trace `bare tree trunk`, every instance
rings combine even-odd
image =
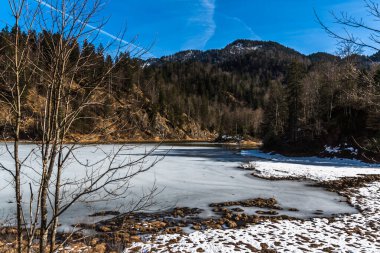
[[[45,253],[47,244],[48,236],[47,224],[48,216],[47,204],[48,192],[48,182],[46,176],[46,171],[47,169],[45,164],[43,171],[43,177],[41,181],[41,187],[40,185],[41,190],[40,201],[40,239],[39,244],[40,242],[40,248],[39,246],[40,253]]]
[[[56,247],[56,236],[59,219],[59,216],[57,215],[59,211],[60,203],[60,198],[61,194],[60,189],[61,189],[61,185],[62,165],[63,163],[62,158],[63,160],[62,147],[63,143],[61,143],[60,148],[58,160],[56,182],[55,187],[55,191],[54,198],[55,196],[54,203],[54,207],[53,214],[55,218],[53,220],[51,237],[50,244],[50,253],[53,253]]]
[[[23,225],[22,218],[22,208],[21,187],[21,180],[20,176],[21,174],[20,163],[18,153],[19,155],[19,129],[20,131],[19,124],[20,119],[18,115],[16,121],[16,131],[14,143],[14,151],[15,167],[16,165],[15,172],[15,180],[16,186],[15,184],[16,192],[16,196],[17,214],[16,212],[17,218],[17,251],[20,253],[22,252],[22,239],[23,241],[22,232],[22,223]]]
[[[59,202],[60,190],[61,184],[60,186],[61,177],[61,173],[62,173],[61,169],[58,169],[56,183],[55,195],[54,210],[54,215],[56,216],[53,221],[52,228],[51,238],[50,243],[50,253],[53,253],[56,247],[56,236],[59,219],[59,216],[55,214],[57,214],[59,210]]]
[[[16,115],[14,145],[15,174],[15,185],[17,212],[17,251],[20,253],[22,252],[22,209],[21,186],[21,168],[19,156],[19,149],[20,127],[21,114],[20,81],[20,73],[19,48],[19,38],[20,34],[19,25],[19,20],[20,16],[16,15],[16,22],[15,26],[16,26],[15,50],[14,54],[15,56],[14,63],[15,61],[16,93],[15,101],[16,107]]]
[[[40,253],[45,253],[48,239],[47,220],[48,220],[47,203],[47,197],[48,185],[45,179],[42,186],[41,201],[41,213],[40,218],[41,216],[40,235],[40,245],[39,247]]]
[[[55,166],[55,162],[57,154],[57,147],[56,143],[53,143],[50,149],[51,151],[48,158],[49,164],[46,169],[43,178],[41,188],[41,214],[40,216],[41,220],[40,235],[41,233],[40,244],[40,253],[44,253],[47,252],[47,248],[49,240],[49,231],[48,212],[48,197],[49,183]],[[51,130],[47,132],[55,132]]]

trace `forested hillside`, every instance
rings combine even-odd
[[[102,46],[91,45],[87,42],[77,44],[76,50],[72,52],[73,60],[82,50],[91,59],[92,65],[78,77],[76,83],[79,87],[96,79],[97,73],[102,72],[104,67],[117,63],[107,81],[109,89],[95,92],[99,103],[86,109],[81,117],[75,122],[71,135],[94,135],[94,141],[97,135],[104,135],[108,140],[167,139],[212,139],[222,134],[264,139],[266,146],[287,147],[295,143],[302,149],[306,146],[319,148],[326,144],[333,145],[346,142],[359,144],[369,148],[379,134],[380,124],[379,104],[380,76],[380,67],[377,62],[378,56],[369,57],[354,55],[343,58],[324,53],[318,53],[307,56],[274,42],[238,40],[219,50],[200,51],[190,50],[157,59],[143,60],[129,57],[126,53],[118,55],[116,60],[104,54]],[[31,85],[25,96],[30,96],[29,103],[22,106],[25,112],[23,120],[28,123],[26,128],[22,129],[24,139],[39,139],[38,123],[39,97],[43,95],[43,82],[30,80]],[[2,73],[6,73],[6,51],[8,38],[13,35],[12,29],[4,28],[0,35],[0,48],[4,48],[0,57],[0,66]],[[11,131],[7,127],[12,119],[8,117],[7,108],[4,104],[0,114],[1,126],[10,137]],[[42,41],[48,37],[50,42],[56,35],[45,33],[35,33],[28,38],[37,41]],[[3,90],[1,95],[4,99],[12,95]],[[97,132],[93,129],[105,129],[108,123],[107,131]],[[42,65],[48,66],[41,57]],[[44,51],[50,50],[48,43]]]
[[[158,111],[165,114],[176,124],[182,124],[178,115],[187,115],[199,122],[203,128],[222,134],[262,137],[266,147],[286,150],[295,148],[301,151],[322,149],[324,145],[337,145],[346,143],[350,145],[366,147],[370,149],[377,146],[376,139],[379,135],[380,125],[379,102],[380,80],[380,70],[376,55],[369,57],[357,55],[351,55],[343,58],[324,53],[317,53],[307,56],[273,42],[238,40],[220,50],[198,51],[187,51],[159,59],[151,60],[143,64],[143,73],[140,77],[140,87],[157,105]]]

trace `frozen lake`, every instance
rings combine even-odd
[[[81,202],[73,206],[61,217],[60,222],[64,224],[69,224],[85,222],[93,222],[95,218],[88,217],[95,212],[115,210],[123,212],[129,209],[124,205],[129,202],[129,198],[137,197],[145,190],[149,189],[155,182],[161,193],[156,196],[154,205],[148,211],[160,211],[175,207],[184,207],[199,208],[204,210],[201,216],[206,217],[214,214],[208,206],[212,203],[243,200],[255,198],[275,198],[284,209],[291,208],[297,208],[299,212],[280,211],[280,214],[285,214],[302,218],[313,217],[316,210],[323,210],[324,215],[328,216],[333,214],[346,213],[353,213],[357,211],[347,204],[342,197],[334,193],[326,191],[322,188],[310,187],[308,182],[288,181],[271,181],[258,179],[251,176],[249,171],[242,170],[238,168],[241,163],[254,160],[253,156],[243,156],[239,149],[227,149],[217,145],[187,144],[179,145],[161,145],[146,162],[165,156],[163,160],[158,163],[150,170],[139,175],[132,180],[128,198],[104,202],[91,203]],[[15,207],[13,193],[8,182],[9,178],[5,171],[0,171],[0,216],[4,219],[11,216]],[[77,150],[76,155],[78,160],[83,162],[89,160],[98,159],[104,151],[110,151],[116,147],[113,145],[101,145],[102,153],[95,146],[87,145]],[[63,177],[68,179],[73,178],[79,179],[84,173],[76,161],[71,161],[70,165],[64,170]],[[137,159],[154,146],[150,144],[143,144],[129,150],[125,155],[132,160]],[[5,165],[12,166],[12,161],[8,154],[2,154],[0,161]],[[36,145],[22,145],[21,150],[25,156]],[[246,211],[254,213],[260,208],[252,208]],[[37,161],[30,161],[30,167],[36,166]],[[26,178],[24,188],[28,190],[28,183]],[[1,147],[4,152],[4,144]]]

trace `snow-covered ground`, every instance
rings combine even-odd
[[[160,235],[152,238],[143,243],[135,243],[124,252],[136,251],[141,252],[234,252],[251,252],[257,250],[269,248],[281,252],[380,252],[380,182],[373,182],[359,189],[352,190],[350,200],[353,205],[357,206],[363,211],[359,214],[343,215],[333,219],[319,218],[314,218],[310,220],[285,220],[273,223],[269,221],[258,225],[252,225],[242,229],[197,231],[188,235]],[[289,158],[277,155],[273,156],[257,151],[248,151],[244,155],[268,159],[256,161],[250,166],[255,168],[255,173],[259,173],[260,177],[296,177],[322,181],[363,174],[380,174],[380,170],[378,166],[345,159],[297,158]]]
[[[242,151],[242,154],[249,157],[253,157],[263,159],[256,161],[241,165],[244,167],[253,169],[253,174],[263,178],[284,178],[288,177],[297,178],[305,178],[320,181],[332,180],[344,177],[353,177],[362,174],[380,174],[380,164],[369,164],[358,160],[354,160],[337,158],[302,157],[287,157],[277,154],[270,154],[262,152],[258,150],[251,150],[249,151]]]

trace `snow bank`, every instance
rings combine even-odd
[[[325,149],[324,152],[330,154],[339,154],[343,152],[347,152],[351,154],[352,155],[358,155],[359,151],[358,149],[349,146],[345,143],[344,145],[341,145],[333,147],[325,145]]]
[[[315,218],[311,220],[303,221],[302,220],[294,221],[286,220],[275,223],[269,221],[258,225],[253,225],[243,229],[229,230],[209,230],[201,232],[197,232],[187,235],[161,235],[150,241],[143,243],[136,243],[124,252],[130,252],[130,248],[141,247],[140,252],[183,252],[237,252],[250,252],[268,247],[279,252],[359,252],[376,253],[380,251],[380,226],[378,222],[380,219],[380,203],[379,199],[380,187],[380,183],[376,182],[359,189],[351,199],[352,204],[360,206],[365,211],[360,214],[342,216],[333,220],[329,220],[324,218]]]
[[[342,166],[349,167],[372,168],[380,168],[380,164],[374,164],[366,163],[362,161],[356,159],[338,158],[330,158],[314,157],[316,156],[310,157],[289,157],[278,154],[272,153],[266,153],[259,150],[244,150],[240,152],[244,156],[248,157],[264,159],[277,162],[295,163],[300,164],[318,165],[327,166],[336,166],[334,167]]]
[[[309,157],[288,157],[277,154],[265,153],[258,150],[250,150],[248,151],[242,151],[242,155],[256,159],[256,161],[241,165],[245,168],[249,168],[253,169],[253,174],[263,178],[304,178],[319,181],[333,180],[344,177],[352,177],[364,174],[380,174],[380,164],[371,164],[352,159],[329,158]],[[257,160],[258,157],[262,160]]]

